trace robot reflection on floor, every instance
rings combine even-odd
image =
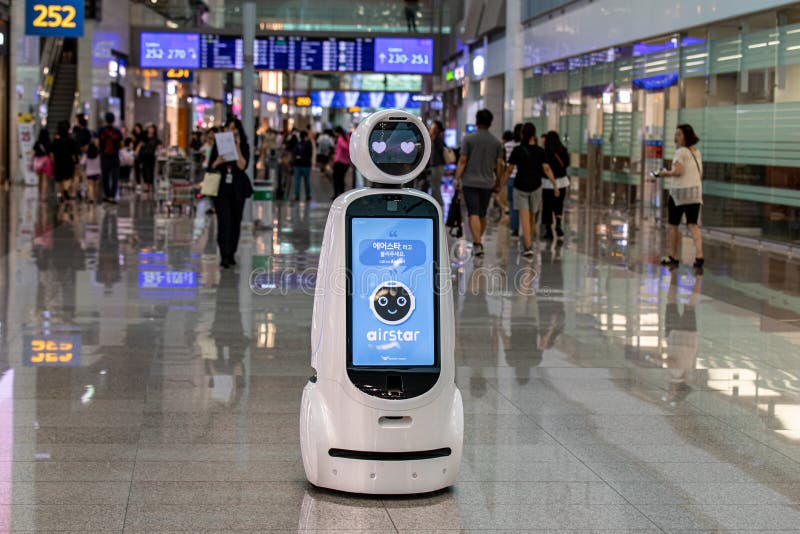
[[[429,492],[452,486],[458,475],[463,443],[463,408],[461,394],[455,384],[454,347],[454,317],[446,239],[440,207],[431,196],[416,190],[400,188],[425,170],[431,151],[431,139],[419,118],[400,110],[386,110],[372,114],[355,130],[350,143],[351,158],[358,170],[377,187],[349,191],[335,199],[328,216],[320,257],[313,316],[311,365],[316,371],[303,390],[300,425],[302,457],[306,476],[315,486],[351,492],[377,494],[405,494]]]

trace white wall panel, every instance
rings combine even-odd
[[[524,31],[523,68],[632,41],[670,33],[720,20],[795,3],[782,0],[599,0],[548,20],[543,20]]]

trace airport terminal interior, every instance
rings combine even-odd
[[[800,532],[800,131],[800,2],[766,0],[0,0],[0,532],[724,533]]]

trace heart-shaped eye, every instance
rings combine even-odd
[[[404,153],[409,154],[413,152],[415,148],[415,143],[411,141],[405,141],[407,142],[402,142],[400,146],[401,149]]]
[[[387,146],[385,142],[380,142],[376,141],[372,143],[372,148],[374,152],[379,154],[383,153],[386,149]]]

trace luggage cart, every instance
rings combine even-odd
[[[170,216],[176,210],[180,213],[187,213],[193,216],[195,209],[196,186],[191,175],[190,162],[181,155],[171,155],[166,162],[163,175],[159,179],[156,189],[156,199],[160,208],[165,209]]]

